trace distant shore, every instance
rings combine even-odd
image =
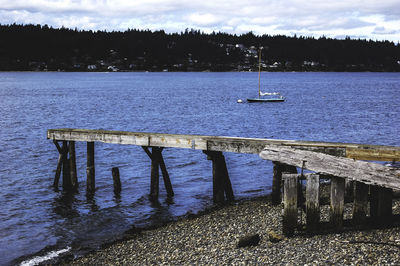
[[[214,209],[197,216],[179,220],[158,228],[134,233],[125,240],[110,245],[102,249],[72,261],[67,261],[62,264],[81,265],[178,265],[199,264],[203,265],[274,264],[287,264],[294,265],[311,264],[315,265],[326,264],[374,264],[395,265],[400,263],[400,227],[357,230],[349,228],[338,234],[330,232],[309,236],[300,231],[293,237],[284,239],[275,243],[269,240],[269,234],[281,235],[281,206],[272,206],[269,199],[262,197]],[[237,244],[240,237],[257,234],[262,238],[257,246],[238,248]],[[321,221],[327,221],[329,206],[324,205],[321,209]],[[393,214],[400,214],[400,205],[397,199],[393,205]],[[349,219],[351,212],[351,204],[346,204],[345,211],[345,219]]]

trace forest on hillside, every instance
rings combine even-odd
[[[163,31],[156,31],[129,29],[123,32],[117,31],[92,31],[62,28],[53,28],[46,25],[13,25],[0,25],[0,71],[258,71],[258,52],[261,47],[261,66],[263,71],[400,71],[400,44],[387,41],[378,41],[348,38],[341,40],[323,37],[319,38],[296,36],[291,37],[266,35],[258,36],[250,32],[239,36],[220,32],[208,34],[193,29],[178,33],[167,33]]]

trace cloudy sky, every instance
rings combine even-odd
[[[0,24],[46,24],[53,27],[62,27],[98,30],[125,30],[129,28],[157,30],[163,29],[167,32],[180,32],[188,28],[198,29],[207,33],[217,31],[240,34],[252,31],[256,34],[282,34],[290,36],[297,35],[318,37],[324,35],[328,37],[341,38],[348,36],[355,38],[400,42],[400,0],[229,0],[89,0],[0,0]]]

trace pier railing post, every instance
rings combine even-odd
[[[306,195],[306,229],[308,233],[313,233],[318,229],[320,218],[319,195],[319,174],[307,174]]]
[[[95,192],[95,151],[94,142],[87,142],[87,165],[86,169],[87,179],[87,189],[86,187],[87,193],[89,193],[90,194]]]
[[[297,217],[298,213],[297,208],[298,178],[298,174],[282,173],[282,178],[284,182],[284,193],[283,197],[284,207],[282,228],[285,235],[290,236],[294,234],[294,231],[297,226]]]
[[[345,179],[343,178],[332,176],[331,179],[330,202],[330,220],[332,227],[333,225],[334,230],[338,231],[342,230],[343,226],[344,201],[345,189]]]

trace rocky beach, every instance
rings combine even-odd
[[[158,228],[146,230],[139,230],[127,236],[125,240],[108,245],[102,249],[71,261],[63,263],[73,265],[186,265],[190,264],[209,265],[252,265],[256,264],[301,265],[337,265],[398,265],[400,261],[400,229],[399,225],[386,228],[375,229],[370,226],[362,228],[356,228],[346,225],[343,232],[337,233],[327,230],[323,230],[319,233],[314,235],[306,235],[304,230],[298,230],[294,236],[287,238],[281,235],[281,218],[282,206],[272,206],[269,198],[263,197],[239,202],[227,206],[215,208],[198,215],[182,218]],[[260,242],[250,246],[238,247],[239,240],[247,236],[259,236]],[[321,227],[327,227],[329,216],[329,206],[324,204],[321,208]],[[345,208],[345,225],[350,223],[352,204],[346,203]],[[395,215],[399,214],[400,204],[396,199],[393,204],[393,211]],[[305,224],[304,212],[299,218],[299,222]]]

